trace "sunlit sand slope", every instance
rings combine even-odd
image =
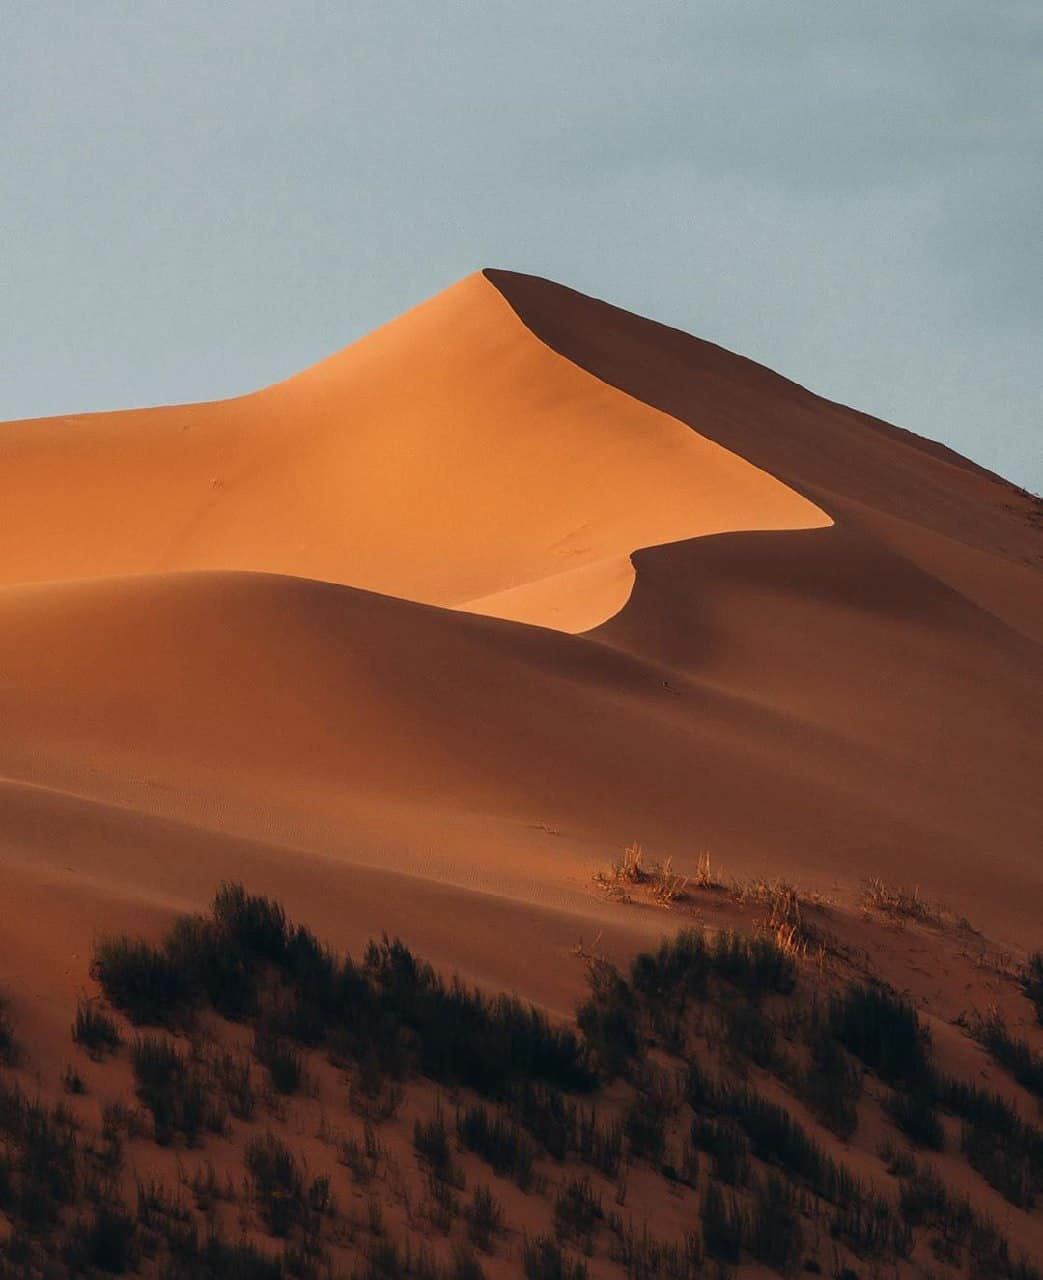
[[[595,625],[622,607],[633,580],[627,555],[638,547],[727,530],[816,527],[829,521],[809,500],[684,425],[582,371],[532,336],[486,278],[477,274],[295,378],[250,396],[214,403],[6,424],[0,428],[0,579],[8,583],[203,569],[255,570],[334,581],[421,601],[497,614],[575,631]]]

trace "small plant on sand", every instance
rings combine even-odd
[[[564,1242],[576,1242],[589,1254],[594,1236],[599,1230],[604,1217],[600,1196],[594,1192],[589,1176],[568,1178],[559,1188],[555,1197],[554,1216],[554,1227],[556,1236]]]
[[[516,1126],[502,1116],[491,1113],[482,1105],[473,1105],[456,1112],[456,1130],[458,1139],[466,1149],[473,1151],[500,1175],[511,1178],[522,1190],[527,1190],[533,1181],[535,1153],[532,1144]]]
[[[439,1101],[434,1115],[430,1121],[422,1121],[418,1119],[414,1122],[413,1139],[414,1148],[426,1165],[433,1178],[441,1182],[462,1186],[462,1178],[456,1169],[449,1138],[449,1133]]]
[[[634,843],[625,848],[619,860],[614,863],[607,872],[599,872],[594,880],[620,901],[629,901],[629,888],[640,886],[645,888],[652,900],[667,905],[684,900],[690,879],[673,871],[672,858],[661,861],[646,859],[645,852],[640,844]]]
[[[494,1239],[504,1231],[504,1216],[502,1206],[487,1187],[477,1186],[474,1190],[471,1201],[464,1212],[467,1223],[468,1236],[472,1244],[483,1252],[488,1253],[492,1251]]]
[[[78,1003],[72,1033],[74,1041],[83,1047],[93,1058],[99,1058],[119,1048],[122,1042],[116,1023],[100,1006],[97,1001],[81,997]]]
[[[905,919],[937,925],[943,923],[947,915],[940,907],[925,900],[921,895],[918,886],[910,890],[902,886],[890,884],[874,876],[865,882],[860,898],[860,904],[863,910],[875,910],[896,919]]]
[[[290,1095],[300,1092],[304,1079],[304,1068],[302,1056],[295,1046],[281,1038],[258,1032],[255,1036],[253,1050],[254,1056],[267,1069],[272,1086],[279,1094]]]
[[[274,1134],[270,1132],[253,1139],[247,1147],[244,1159],[261,1215],[270,1233],[275,1236],[284,1237],[303,1219],[306,1208],[304,1176],[293,1152]]]
[[[1043,1101],[1043,1055],[1033,1050],[1025,1040],[1010,1033],[996,1010],[991,1010],[988,1014],[974,1019],[970,1026],[971,1033],[1000,1065],[1009,1070],[1020,1085]]]
[[[721,1263],[735,1266],[740,1262],[744,1240],[748,1231],[748,1222],[742,1207],[735,1195],[723,1193],[716,1181],[710,1181],[703,1194],[700,1207],[700,1217],[704,1247],[708,1255]]]
[[[583,1260],[565,1253],[551,1235],[524,1239],[522,1251],[522,1262],[526,1280],[587,1280],[588,1274],[586,1265]]]
[[[155,1141],[161,1145],[168,1145],[179,1135],[190,1145],[195,1145],[205,1130],[220,1132],[226,1127],[226,1109],[212,1096],[201,1065],[182,1055],[172,1042],[160,1036],[145,1035],[134,1043],[131,1056],[138,1098],[153,1116]]]

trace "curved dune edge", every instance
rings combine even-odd
[[[8,583],[207,570],[268,572],[350,585],[404,598],[575,631],[587,630],[618,611],[630,593],[624,559],[639,548],[729,530],[819,527],[830,520],[811,500],[669,416],[578,368],[532,335],[494,285],[477,273],[322,363],[254,395],[213,403],[6,424],[0,428],[0,575]]]

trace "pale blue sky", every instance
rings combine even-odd
[[[315,361],[481,265],[541,273],[748,354],[821,392],[945,442],[1035,491],[1043,488],[1040,398],[1043,8],[1024,2],[779,0],[481,0],[279,0],[0,0],[0,419],[214,397],[249,391]]]

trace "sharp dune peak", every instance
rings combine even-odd
[[[816,506],[747,461],[560,356],[530,332],[485,275],[477,272],[372,334],[281,383],[233,400],[153,409],[0,426],[0,482],[9,498],[0,514],[1,573],[10,582],[206,569],[266,571],[342,583],[443,606],[483,611],[574,631],[592,628],[623,607],[634,578],[628,557],[640,547],[738,529],[815,527],[829,520]]]

